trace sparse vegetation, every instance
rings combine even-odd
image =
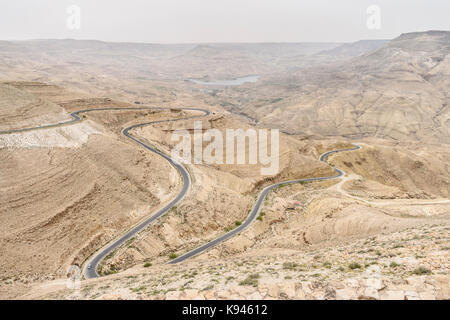
[[[173,259],[177,258],[177,254],[172,252],[172,253],[169,254],[169,258],[172,259]]]
[[[357,269],[361,269],[361,265],[359,263],[355,262],[349,264],[349,268],[353,270]]]
[[[258,285],[258,280],[260,276],[258,273],[257,273],[249,275],[245,280],[244,280],[239,283],[241,285],[247,285],[255,287],[259,286]]]
[[[115,251],[113,251],[109,253],[104,259],[104,260],[108,260],[114,257],[115,253]]]
[[[257,218],[257,220],[262,221],[262,219],[265,214],[263,211],[261,211]]]
[[[413,274],[418,275],[425,275],[433,273],[428,269],[422,266],[421,266],[417,268],[412,271]]]
[[[225,232],[228,232],[234,229],[236,227],[232,226],[229,226],[224,228]]]
[[[139,292],[143,291],[147,288],[144,286],[139,286],[141,287],[134,288],[130,288],[131,291],[136,293]]]
[[[284,262],[283,265],[283,269],[286,269],[291,270],[298,266],[298,264],[291,262]]]

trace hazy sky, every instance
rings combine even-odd
[[[0,40],[47,38],[95,39],[109,41],[151,42],[170,43],[201,42],[299,42],[310,41],[333,42],[348,42],[362,39],[393,38],[404,32],[421,31],[433,29],[450,30],[450,0],[444,0],[239,0],[12,0],[8,1],[0,0]],[[377,5],[380,9],[380,29],[368,29],[366,22],[369,16],[366,11],[370,5]],[[70,5],[76,5],[81,9],[80,18],[80,29],[71,29],[66,25],[69,15],[66,11]]]

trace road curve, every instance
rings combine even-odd
[[[201,111],[205,114],[201,116],[195,116],[178,119],[162,120],[143,123],[130,126],[122,130],[122,134],[128,138],[136,142],[148,150],[159,155],[169,162],[181,175],[183,182],[182,188],[179,194],[172,200],[162,208],[155,213],[138,224],[118,238],[111,242],[105,247],[101,249],[88,259],[84,265],[83,272],[86,278],[95,278],[100,276],[97,271],[99,263],[108,255],[149,225],[154,221],[166,213],[179,202],[182,200],[189,190],[191,182],[189,173],[182,165],[165,154],[142,141],[132,136],[129,131],[135,128],[151,125],[164,122],[169,122],[192,119],[209,115],[210,111],[198,108],[183,108],[179,110]],[[82,112],[87,112],[93,110],[84,110],[77,112],[77,115]],[[164,108],[151,108],[154,109],[166,109]]]
[[[112,241],[92,255],[84,264],[83,273],[86,278],[94,278],[99,277],[97,270],[99,264],[105,257],[134,236],[154,221],[166,213],[174,206],[183,199],[189,189],[191,182],[189,174],[183,166],[165,154],[142,141],[132,136],[129,132],[131,129],[164,122],[169,122],[192,119],[209,115],[210,111],[199,108],[174,108],[152,107],[142,107],[126,108],[113,107],[109,108],[86,109],[70,113],[72,119],[60,123],[28,128],[0,131],[0,134],[7,134],[24,132],[39,129],[45,129],[68,125],[81,121],[79,114],[97,111],[103,111],[150,110],[154,109],[167,110],[179,110],[202,111],[204,115],[175,119],[153,121],[130,126],[122,130],[122,134],[128,138],[136,142],[148,150],[159,155],[168,161],[180,174],[183,180],[183,187],[179,194],[171,201],[157,212],[136,225],[121,236]],[[207,243],[168,262],[170,264],[178,263],[203,252],[232,237],[245,229],[255,220],[261,209],[264,200],[270,191],[281,185],[315,181],[332,180],[340,177],[345,174],[341,169],[333,167],[337,174],[333,176],[325,177],[318,177],[299,179],[286,181],[273,184],[264,188],[259,195],[256,202],[244,223],[231,231]],[[326,162],[327,157],[331,154],[344,151],[350,151],[360,149],[355,143],[353,148],[339,149],[326,152],[319,157],[319,161]]]
[[[183,185],[179,194],[165,206],[149,217],[142,221],[118,238],[109,243],[91,256],[87,260],[84,264],[83,273],[86,278],[95,278],[99,276],[97,269],[99,264],[105,257],[154,221],[169,211],[174,206],[183,199],[189,189],[191,182],[188,171],[180,164],[165,154],[142,141],[132,136],[129,131],[136,128],[159,123],[192,119],[210,115],[210,110],[195,108],[173,108],[151,107],[141,107],[127,108],[111,107],[109,108],[85,109],[70,113],[72,119],[60,123],[40,126],[30,128],[16,129],[0,131],[0,134],[20,133],[38,129],[45,129],[58,127],[72,124],[82,120],[79,114],[97,111],[104,111],[153,110],[157,109],[164,110],[180,110],[199,111],[204,113],[203,115],[174,119],[153,121],[130,126],[122,130],[122,134],[128,138],[136,142],[148,150],[159,155],[169,162],[180,174],[183,181]]]
[[[337,179],[345,174],[342,170],[335,167],[331,167],[338,173],[336,175],[327,177],[318,177],[299,179],[286,181],[273,184],[264,188],[259,195],[255,204],[251,210],[246,220],[241,225],[229,232],[215,239],[176,258],[168,262],[170,264],[178,263],[201,253],[226,240],[232,237],[247,228],[257,217],[262,207],[263,202],[269,192],[280,185],[292,184],[296,183],[305,182],[328,180]],[[351,151],[360,149],[360,145],[353,144],[354,148],[338,149],[323,153],[319,158],[319,161],[326,162],[327,157],[331,154],[344,151]]]

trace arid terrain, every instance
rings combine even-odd
[[[65,40],[0,41],[0,299],[429,299],[450,299],[450,94],[450,31],[432,31],[403,34],[393,40],[364,40],[353,43],[223,44],[164,45]],[[194,120],[183,119],[201,113],[185,108],[199,108],[211,111],[200,119],[203,129],[255,129],[272,128],[280,130],[278,173],[261,176],[261,164],[186,164],[192,183],[186,196],[173,208],[106,257],[99,266],[99,279],[82,279],[80,289],[66,288],[68,267],[75,265],[85,268],[85,261],[106,245],[171,201],[182,190],[182,176],[163,158],[122,135],[122,129],[135,124],[157,121],[161,123],[131,129],[131,134],[169,156],[175,145],[171,135],[177,130],[194,131]],[[246,230],[206,251],[176,265],[167,262],[234,229],[245,221],[260,192],[269,185],[287,180],[334,176],[333,165],[346,173],[339,179],[282,185],[269,193],[257,218]],[[69,122],[72,112],[88,109],[155,107],[141,110],[100,110],[83,114],[79,122],[20,132],[6,131]],[[195,83],[192,79],[217,82],[253,75],[258,80],[237,85],[212,85]],[[361,149],[329,155],[326,163],[318,160],[323,152],[349,147],[356,143]]]

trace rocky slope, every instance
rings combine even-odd
[[[1,120],[0,127],[0,131],[11,129],[20,128],[39,125],[43,123],[55,123],[66,120],[70,118],[63,108],[47,100],[44,100],[37,96],[27,91],[22,90],[8,83],[0,83],[0,116]]]
[[[205,260],[174,266],[153,266],[149,263],[122,274],[103,279],[83,282],[79,290],[65,289],[63,283],[53,282],[38,286],[22,297],[29,299],[214,299],[323,299],[331,300],[356,299],[421,300],[447,299],[450,295],[449,260],[449,248],[445,238],[449,233],[449,224],[433,224],[375,236],[349,244],[319,249],[307,249],[302,253],[279,250],[270,254],[252,253],[222,260],[220,264],[212,264]]]

